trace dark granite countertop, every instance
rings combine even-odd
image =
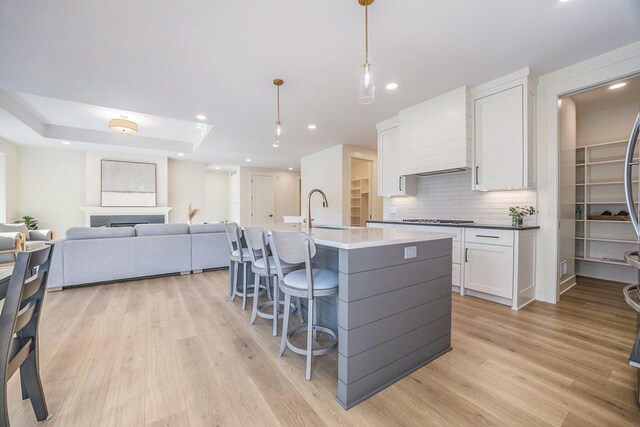
[[[499,225],[493,224],[471,223],[456,224],[442,223],[416,223],[397,221],[380,221],[368,220],[367,223],[373,223],[394,224],[407,225],[430,226],[447,227],[468,228],[491,229],[510,230],[521,231],[526,230],[539,229],[541,226],[519,226]]]

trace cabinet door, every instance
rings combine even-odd
[[[397,196],[403,194],[402,187],[402,179],[399,173],[398,155],[399,129],[398,127],[388,129],[378,132],[378,157],[379,177],[378,181],[379,185],[378,194],[381,196]]]
[[[499,190],[524,187],[524,163],[525,159],[524,146],[524,128],[523,85],[518,86],[477,99],[474,103],[474,147],[475,151],[474,162],[474,190]]]
[[[464,277],[465,289],[477,291],[509,299],[513,298],[513,247],[491,245],[474,243],[466,243],[464,265],[465,270]]]

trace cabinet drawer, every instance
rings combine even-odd
[[[479,243],[506,246],[514,246],[514,231],[510,230],[486,229],[478,229],[468,228],[465,233],[465,242]]]
[[[406,224],[396,224],[396,228],[399,229],[411,230],[427,232],[433,233],[437,233],[454,234],[453,241],[461,241],[462,232],[462,228],[457,227],[439,226],[424,225]]]

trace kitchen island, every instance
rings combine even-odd
[[[310,233],[317,246],[317,252],[312,265],[339,272],[339,298],[318,298],[318,311],[320,323],[338,331],[338,401],[344,408],[350,408],[438,357],[451,350],[451,274],[452,234],[365,228],[328,228],[314,227]],[[300,229],[298,225],[280,224],[272,228],[279,231],[295,231]]]

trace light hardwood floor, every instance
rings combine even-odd
[[[11,425],[100,426],[331,425],[390,426],[401,425],[617,425],[640,425],[640,409],[635,402],[636,371],[626,363],[637,328],[635,313],[623,303],[620,286],[586,279],[565,294],[558,306],[535,302],[518,313],[506,307],[470,297],[453,296],[453,351],[347,412],[335,402],[337,370],[336,356],[317,357],[312,382],[304,380],[304,358],[288,351],[281,359],[275,356],[279,341],[270,335],[270,324],[259,318],[254,326],[248,326],[250,313],[228,299],[228,272],[214,272],[72,289],[48,294],[41,330],[41,370],[52,420],[37,424],[28,401],[20,401],[18,374],[12,378],[9,389]]]

